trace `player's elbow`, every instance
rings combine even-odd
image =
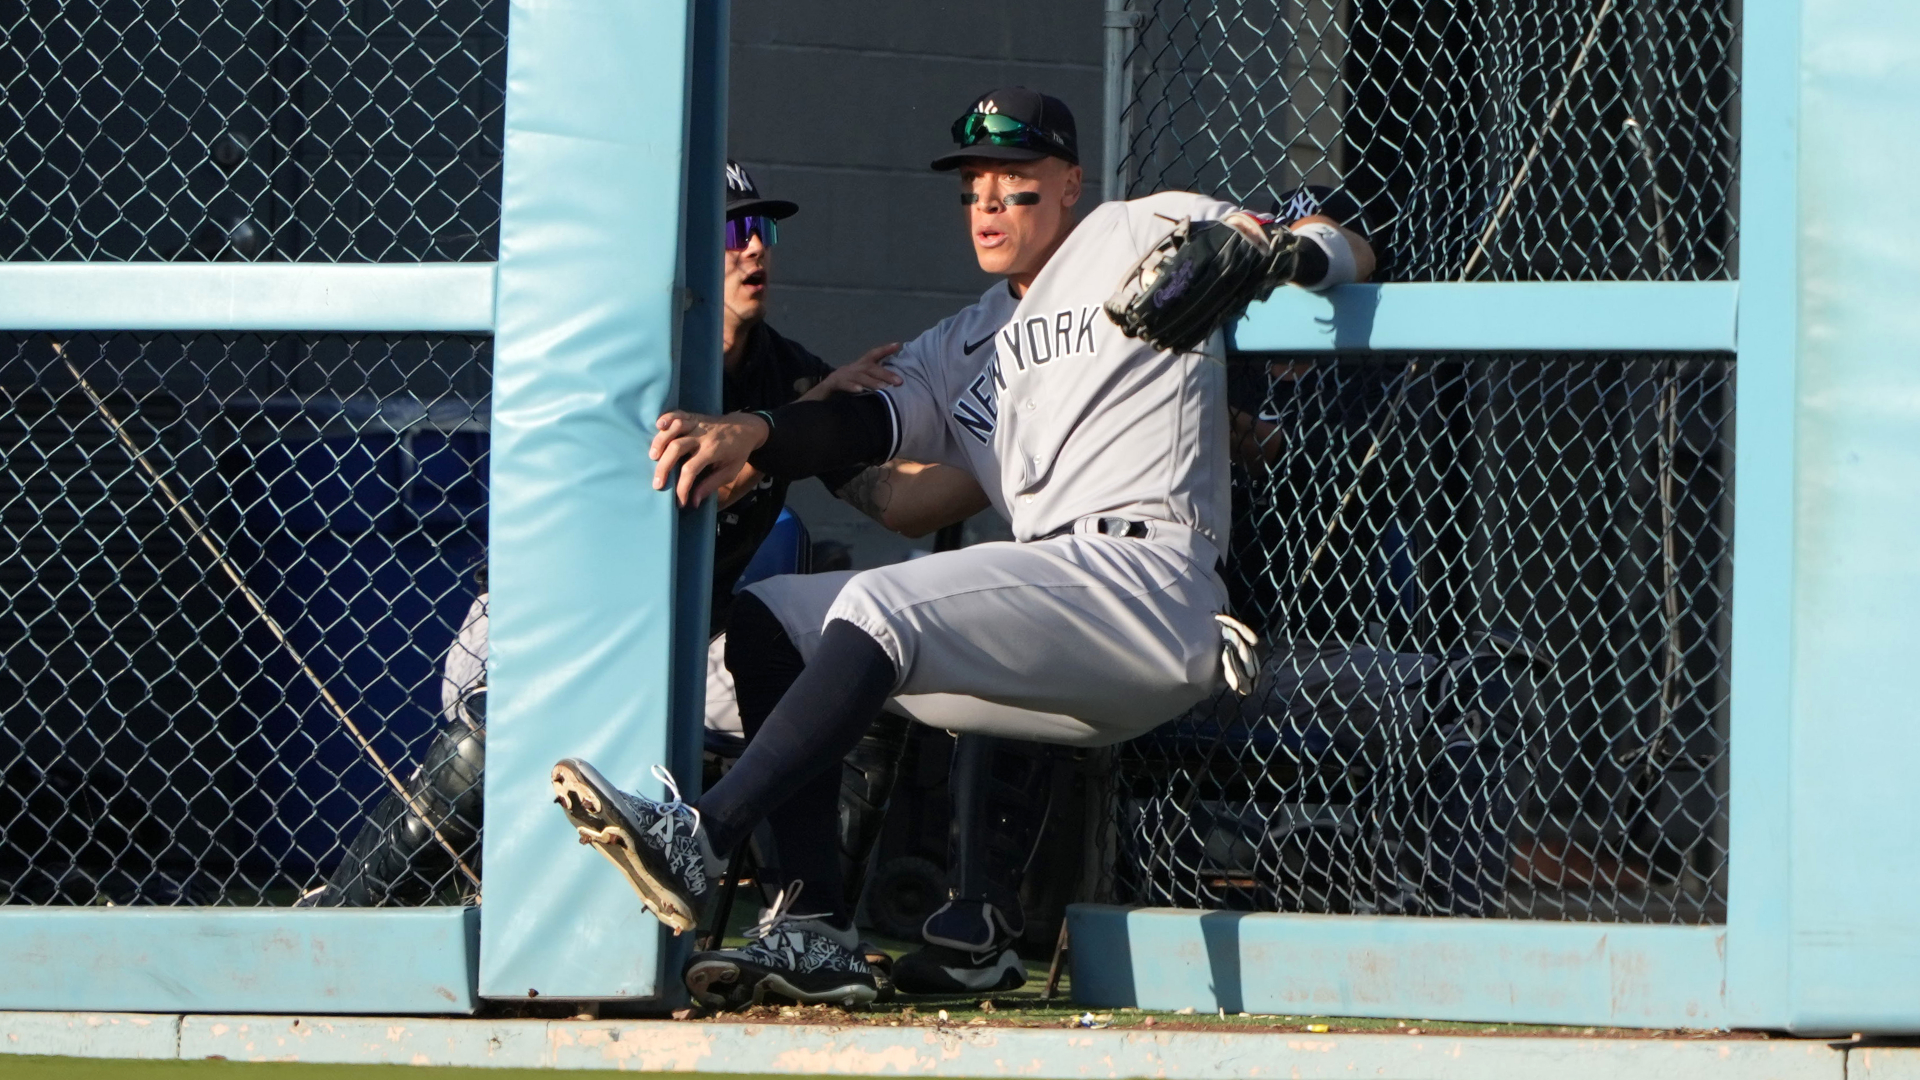
[[[912,500],[888,508],[881,519],[887,527],[909,538],[917,539],[945,527],[963,522],[987,508],[989,503],[983,492],[968,478],[962,490],[945,491],[942,498],[918,503]]]
[[[888,529],[910,539],[918,539],[938,530],[946,522],[939,520],[936,516],[922,512],[889,510],[882,514],[881,521]]]

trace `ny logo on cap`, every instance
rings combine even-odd
[[[990,98],[984,99],[978,103],[973,111],[977,113],[992,115],[998,113],[997,103]]]
[[[727,187],[744,192],[750,192],[754,190],[753,185],[743,166],[736,163],[729,163],[726,168]]]

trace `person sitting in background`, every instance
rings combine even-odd
[[[727,162],[726,263],[723,290],[723,408],[730,412],[775,408],[797,400],[819,400],[837,394],[895,385],[899,378],[884,369],[884,361],[900,349],[897,343],[883,345],[836,369],[798,343],[776,332],[766,321],[773,247],[777,241],[777,223],[799,212],[793,201],[762,198],[743,165]],[[713,567],[710,633],[719,634],[726,628],[738,579],[772,529],[786,501],[788,482],[767,476],[748,465],[721,489]]]

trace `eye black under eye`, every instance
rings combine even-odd
[[[1035,191],[1017,191],[1007,193],[1003,198],[1003,203],[1008,206],[1037,205],[1040,201],[1040,194]]]
[[[960,196],[960,201],[963,206],[968,206],[976,204],[979,199],[978,194],[973,192],[963,192]]]

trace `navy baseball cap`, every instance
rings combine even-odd
[[[1071,111],[1062,100],[1021,86],[993,90],[981,96],[967,113],[953,123],[952,136],[960,148],[933,161],[931,167],[938,171],[950,171],[970,159],[1029,161],[1051,156],[1078,165],[1076,125]]]
[[[1331,218],[1343,226],[1371,240],[1371,230],[1364,208],[1351,193],[1324,185],[1308,184],[1293,188],[1275,197],[1271,214],[1284,223],[1290,224],[1310,216],[1321,215]]]
[[[728,159],[726,167],[727,199],[725,217],[732,218],[747,215],[760,215],[778,220],[791,216],[799,210],[797,204],[789,201],[762,198],[747,171],[738,162]]]
[[[1272,215],[1288,225],[1308,216],[1321,215],[1331,218],[1341,226],[1358,234],[1367,241],[1372,249],[1376,262],[1372,280],[1381,280],[1382,275],[1389,272],[1391,251],[1386,237],[1374,229],[1365,207],[1355,196],[1343,187],[1335,188],[1322,185],[1302,185],[1280,194],[1274,198]]]

